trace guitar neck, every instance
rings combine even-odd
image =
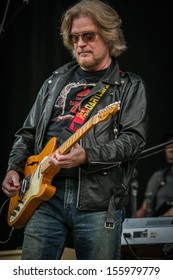
[[[93,121],[94,117],[96,120],[97,116],[96,114],[95,116],[94,116],[90,119],[81,127],[73,134],[72,134],[70,138],[69,138],[57,149],[60,154],[65,154],[71,149],[73,145],[77,143],[89,130],[93,127],[95,122]]]

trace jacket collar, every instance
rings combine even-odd
[[[112,58],[112,62],[110,66],[107,70],[105,74],[102,79],[102,82],[114,85],[120,85],[121,83],[121,76],[122,72],[119,67],[119,64],[116,58]],[[68,74],[73,72],[78,66],[77,62],[74,60],[64,65],[58,69],[53,72],[53,76],[62,75],[68,75]]]
[[[122,72],[119,67],[119,64],[117,60],[118,59],[112,58],[112,62],[110,66],[107,70],[102,80],[103,82],[114,85],[117,84],[115,85],[120,85],[121,83],[121,76]]]

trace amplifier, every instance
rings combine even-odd
[[[137,218],[133,218],[125,219],[123,223],[123,228],[121,240],[123,258],[128,259],[138,258],[139,259],[173,259],[173,217],[169,216],[170,217],[157,217]]]
[[[123,245],[128,243],[129,244],[150,244],[173,243],[173,217],[148,217],[146,218],[135,218],[125,219],[123,223],[123,230],[122,234],[121,243]]]

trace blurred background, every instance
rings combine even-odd
[[[48,0],[34,0],[30,1],[14,0],[0,0],[0,62],[1,120],[1,136],[0,179],[2,183],[6,170],[8,157],[14,138],[14,133],[19,129],[28,113],[44,80],[57,68],[72,59],[69,53],[64,47],[59,36],[59,29],[61,17],[65,9],[76,2],[71,0],[66,1]],[[122,19],[123,28],[128,47],[127,52],[120,57],[121,68],[139,74],[145,81],[147,86],[149,99],[150,127],[146,149],[152,148],[161,144],[161,136],[167,131],[173,130],[172,117],[172,78],[173,74],[172,70],[173,46],[172,33],[173,27],[171,2],[165,1],[164,2],[128,0],[110,0],[106,1],[113,6],[118,12]],[[157,148],[157,152],[138,161],[135,177],[137,184],[136,201],[130,200],[128,207],[128,214],[130,218],[134,202],[139,206],[142,201],[146,184],[151,174],[157,169],[165,165],[164,152]],[[15,230],[9,242],[5,242],[8,238],[11,229],[7,224],[6,220],[8,208],[8,203],[7,199],[0,189],[0,204],[1,208],[0,221],[0,250],[19,248],[22,244],[23,230]]]

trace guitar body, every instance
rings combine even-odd
[[[26,223],[32,215],[41,202],[48,200],[55,194],[56,188],[50,184],[53,178],[58,171],[56,168],[51,168],[48,172],[43,174],[40,172],[40,168],[44,163],[48,156],[54,152],[56,148],[57,139],[54,136],[48,143],[39,155],[35,155],[28,158],[25,166],[24,173],[25,178],[23,180],[22,184],[24,185],[23,188],[26,186],[26,190],[19,192],[17,196],[11,197],[8,212],[8,224],[13,227],[18,228],[22,228]],[[21,188],[22,190],[22,185]]]

